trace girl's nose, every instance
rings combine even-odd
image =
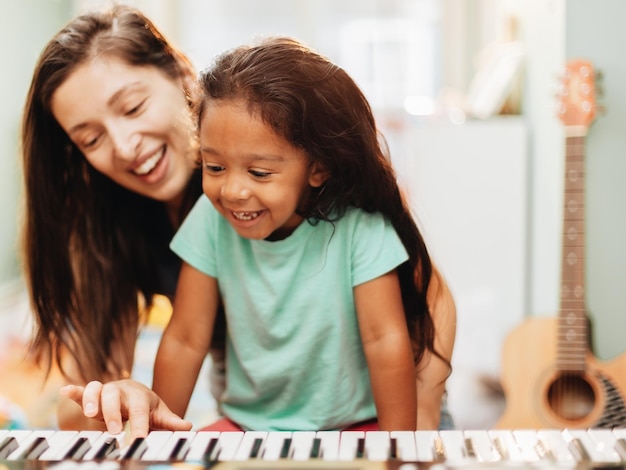
[[[220,193],[223,198],[230,201],[234,201],[246,199],[250,197],[250,190],[244,185],[239,177],[235,175],[228,175],[224,180],[224,184],[222,185]]]

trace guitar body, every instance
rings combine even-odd
[[[503,366],[501,380],[506,400],[505,411],[494,427],[500,429],[530,429],[555,428],[586,429],[591,427],[608,428],[626,425],[626,354],[607,363],[598,361],[589,351],[586,356],[584,372],[574,374],[557,369],[557,349],[555,340],[559,333],[559,320],[555,318],[528,318],[513,330],[506,340],[503,350]]]

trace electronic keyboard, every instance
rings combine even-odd
[[[624,469],[626,461],[626,428],[612,429],[564,430],[515,430],[381,431],[216,432],[210,431],[153,431],[146,437],[127,442],[125,432],[115,435],[98,431],[0,430],[0,470],[35,470],[39,469],[70,470],[162,469],[175,467],[192,470],[213,467],[217,470],[309,469],[382,470],[436,470],[479,467],[534,469]]]

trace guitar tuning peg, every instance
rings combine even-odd
[[[595,90],[596,94],[600,96],[604,96],[604,89],[602,85],[596,84],[595,86]]]
[[[600,81],[603,80],[603,72],[600,70],[596,70],[595,73],[595,79],[596,81]]]
[[[596,105],[596,111],[598,114],[605,115],[606,113],[606,107],[603,105]]]

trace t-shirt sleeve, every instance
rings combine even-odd
[[[373,214],[357,211],[352,228],[352,260],[353,286],[369,281],[389,272],[408,260],[408,254],[397,233],[389,221],[381,214]]]
[[[201,272],[214,277],[217,276],[215,250],[219,215],[205,195],[201,195],[183,222],[170,243],[170,247],[182,260]]]

